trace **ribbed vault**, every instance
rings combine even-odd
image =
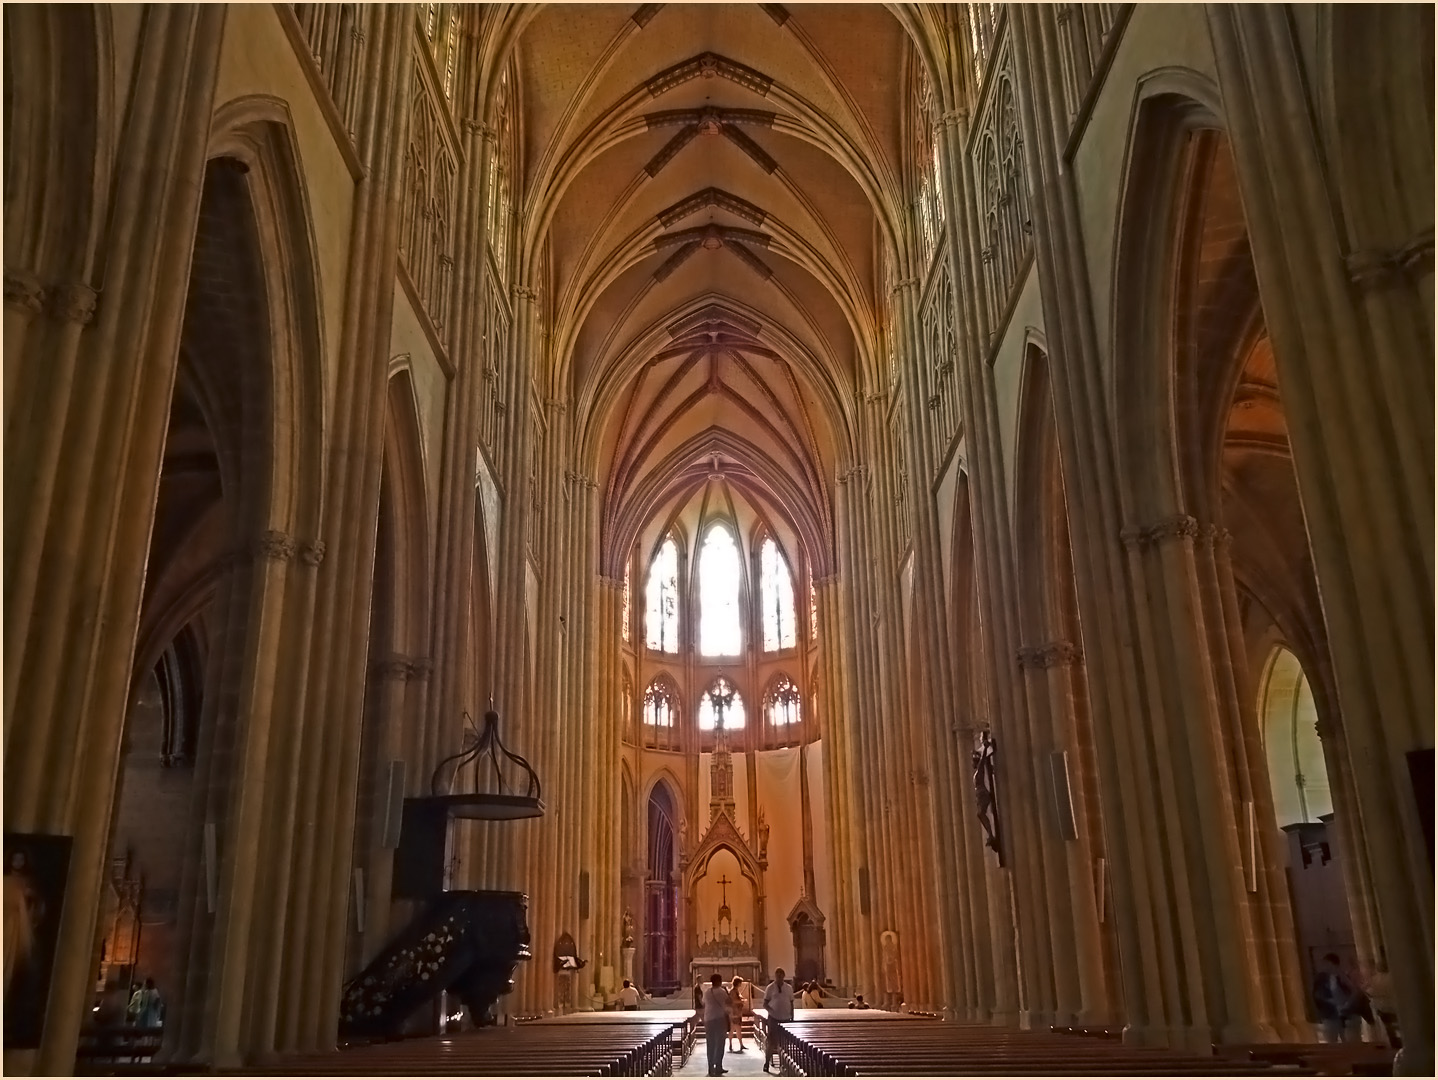
[[[601,565],[615,574],[641,533],[719,476],[768,522],[797,537],[818,573],[832,572],[831,489],[835,475],[857,459],[859,402],[881,386],[883,260],[904,263],[901,96],[893,92],[914,58],[904,27],[887,9],[803,5],[553,5],[527,9],[510,20],[524,104],[520,207],[530,228],[521,242],[521,273],[543,294],[550,334],[536,387],[572,408],[575,461],[604,491]]]

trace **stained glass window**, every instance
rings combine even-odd
[[[817,640],[819,624],[817,606],[817,596],[815,587],[811,580],[809,592],[810,604],[811,639]]]
[[[677,545],[672,537],[667,537],[652,562],[646,590],[646,643],[649,648],[661,652],[673,653],[678,651],[679,635],[678,584],[677,577],[678,555]]]
[[[698,571],[700,620],[699,633],[699,652],[705,656],[735,656],[741,652],[742,640],[739,597],[741,578],[741,565],[739,551],[732,534],[724,525],[714,524],[707,532],[700,554]]]
[[[774,540],[766,537],[761,547],[761,588],[763,647],[765,652],[794,647],[797,633],[793,582],[787,563]]]
[[[722,713],[724,729],[729,731],[743,729],[745,725],[745,711],[742,698],[727,679],[719,677],[701,698],[698,719],[700,731],[710,731],[716,729],[718,716]]]

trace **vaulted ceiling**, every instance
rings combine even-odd
[[[861,397],[881,385],[882,255],[900,241],[902,115],[913,52],[895,15],[878,5],[545,5],[526,10],[514,48],[522,100],[522,272],[543,291],[551,331],[539,388],[572,409],[575,461],[598,479],[603,494],[605,561],[615,571],[644,526],[673,514],[717,473],[766,517],[803,539],[806,559],[822,574],[832,563],[831,499],[835,474],[854,459]]]

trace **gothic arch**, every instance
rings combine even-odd
[[[326,447],[324,407],[325,368],[319,274],[311,213],[298,148],[287,105],[277,98],[257,95],[234,99],[216,109],[210,143],[210,157],[236,161],[243,171],[250,201],[267,312],[268,350],[268,415],[263,428],[273,455],[269,469],[269,527],[308,537],[318,536],[323,506],[322,464]]]
[[[4,253],[7,278],[13,271],[33,275],[39,287],[89,283],[105,220],[105,205],[113,154],[110,135],[115,129],[110,89],[114,84],[111,16],[104,5],[17,5],[4,12],[4,94],[5,160]]]
[[[1195,134],[1222,128],[1216,88],[1203,76],[1191,70],[1164,68],[1140,78],[1126,147],[1115,241],[1113,298],[1110,316],[1112,355],[1108,395],[1119,473],[1127,478],[1121,490],[1125,522],[1146,524],[1184,511],[1185,499],[1174,410],[1176,357],[1172,318],[1177,302],[1175,275],[1186,174],[1190,169]]]

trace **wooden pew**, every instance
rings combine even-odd
[[[1358,1075],[1390,1075],[1395,1052],[1391,1047],[1361,1043],[1276,1043],[1272,1044],[1248,1044],[1214,1045],[1215,1054],[1227,1058],[1237,1058],[1277,1065],[1294,1065],[1321,1075],[1339,1076]]]
[[[909,1018],[907,1023],[894,1023],[899,1014],[852,1010],[833,1010],[825,1017],[811,1010],[797,1013],[794,1021],[779,1025],[778,1036],[783,1073],[809,1075],[1189,1075],[1200,1076],[1297,1074],[1308,1070],[1293,1064],[1279,1069],[1266,1062],[1220,1058],[1152,1048],[1125,1046],[1113,1040],[1048,1032],[1028,1032],[982,1025]]]
[[[607,1024],[657,1023],[671,1023],[671,1047],[677,1066],[683,1066],[692,1052],[701,1020],[699,1012],[678,1010],[618,1010],[614,1011],[575,1013],[560,1016],[536,1019],[536,1023],[550,1025],[584,1025]]]
[[[599,1024],[536,1022],[519,1026],[483,1029],[453,1036],[411,1039],[319,1054],[289,1055],[266,1061],[255,1071],[263,1075],[590,1076],[672,1076],[672,1032],[676,1022],[672,1021]]]
[[[141,1070],[152,1071],[148,1061],[161,1049],[162,1029],[125,1026],[92,1027],[82,1031],[77,1047],[76,1062],[77,1075],[103,1075]]]

